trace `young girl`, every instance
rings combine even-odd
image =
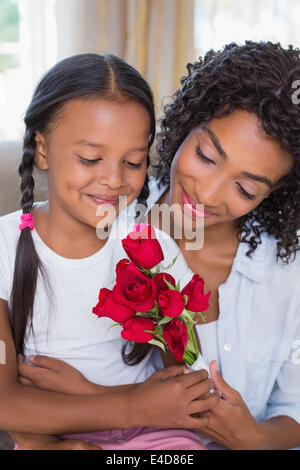
[[[154,375],[140,385],[126,385],[144,381],[155,371],[150,354],[133,367],[126,366],[121,359],[122,342],[118,328],[108,329],[113,323],[107,319],[98,319],[90,310],[96,304],[99,288],[114,282],[115,265],[124,255],[119,239],[102,240],[97,237],[96,228],[103,219],[98,212],[105,205],[119,213],[119,196],[127,197],[127,205],[136,200],[145,204],[149,191],[146,173],[149,162],[149,150],[154,138],[155,122],[152,95],[148,85],[134,69],[116,57],[84,54],[66,59],[52,68],[39,83],[25,117],[26,128],[23,157],[20,167],[22,198],[22,210],[0,218],[0,323],[1,339],[6,345],[6,364],[0,367],[0,430],[49,434],[77,433],[104,430],[121,430],[102,433],[103,448],[109,448],[109,441],[132,441],[143,448],[149,448],[155,436],[154,448],[203,448],[200,438],[190,431],[158,431],[154,429],[135,429],[142,426],[169,428],[192,428],[206,422],[207,418],[190,416],[207,410],[218,401],[217,395],[197,401],[198,396],[205,396],[212,386],[206,375],[198,372],[182,376],[183,367],[175,367]],[[24,353],[27,363],[31,354],[39,353],[59,358],[76,367],[91,381],[101,384],[90,397],[63,394],[43,391],[18,383],[16,353]],[[48,172],[49,202],[34,204],[34,165]],[[90,447],[77,441],[52,441],[47,448]]]
[[[200,250],[186,250],[186,239],[176,240],[191,269],[205,278],[207,289],[212,290],[206,324],[196,326],[203,354],[211,361],[211,375],[223,398],[209,413],[209,422],[199,432],[209,440],[231,449],[286,449],[300,446],[300,355],[299,242],[297,232],[300,228],[300,112],[295,95],[295,84],[300,75],[299,50],[292,47],[285,49],[278,44],[248,41],[242,46],[232,43],[217,52],[210,50],[200,62],[188,65],[188,73],[170,105],[166,108],[159,140],[159,155],[158,176],[170,189],[161,201],[180,204],[196,222],[197,217],[204,218],[204,247]],[[50,368],[46,376],[50,383]],[[139,353],[139,346],[135,346],[137,357]]]

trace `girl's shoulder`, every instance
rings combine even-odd
[[[13,212],[0,217],[0,234],[1,240],[5,240],[8,245],[11,245],[15,240],[19,238],[20,232],[19,226],[21,222],[22,209],[17,211]]]

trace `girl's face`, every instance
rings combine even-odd
[[[127,196],[128,205],[138,196],[143,186],[146,176],[147,158],[150,127],[150,118],[146,109],[140,104],[131,100],[115,102],[102,99],[77,99],[68,101],[63,107],[62,112],[46,136],[36,133],[36,162],[40,169],[48,169],[49,201],[72,217],[83,223],[96,227],[99,222],[99,216],[95,215],[100,205],[107,204],[119,212],[119,196]]]
[[[276,140],[259,129],[259,123],[256,116],[243,110],[237,110],[224,117],[212,119],[208,124],[194,128],[185,139],[178,150],[172,163],[171,172],[171,202],[179,204],[195,221],[197,217],[204,217],[204,225],[209,226],[235,220],[253,210],[274,189],[276,182],[292,168],[292,158],[284,152]],[[204,204],[204,212],[198,209],[195,204]]]

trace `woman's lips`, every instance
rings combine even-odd
[[[186,193],[182,188],[182,192],[181,197],[183,206],[185,211],[194,217],[199,218],[205,218],[210,217],[215,215],[217,214],[208,211],[204,209],[204,210],[201,209],[200,204],[198,204],[190,197],[188,193]]]

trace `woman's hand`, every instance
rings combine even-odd
[[[229,449],[238,450],[255,449],[259,442],[260,437],[259,428],[257,423],[251,414],[247,406],[238,392],[227,384],[223,379],[217,369],[216,361],[213,361],[210,365],[210,371],[211,377],[214,382],[216,390],[221,394],[221,398],[216,406],[211,409],[208,413],[204,413],[208,420],[204,426],[196,430],[205,436]]]
[[[144,382],[128,393],[129,401],[129,416],[128,421],[131,427],[141,427],[146,426],[164,428],[196,428],[200,429],[208,423],[208,417],[202,414],[216,406],[219,400],[219,394],[215,392],[211,394],[209,392],[214,386],[212,380],[208,378],[208,373],[204,370],[185,374],[186,367],[182,365],[172,366],[157,372]]]
[[[19,355],[18,360],[19,382],[25,385],[35,386],[41,389],[69,394],[84,395],[95,394],[95,384],[90,382],[75,368],[63,361],[53,358],[45,356],[30,356],[29,359],[35,367],[24,363],[23,360],[23,356]]]

